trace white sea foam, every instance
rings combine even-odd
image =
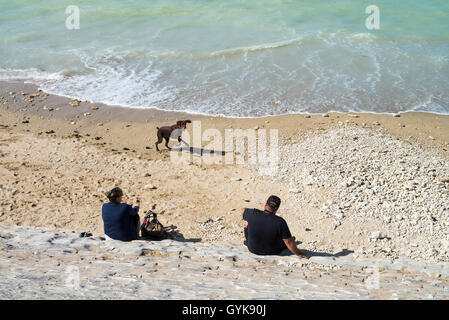
[[[109,104],[138,108],[153,108],[170,111],[181,111],[198,114],[250,117],[296,113],[361,112],[388,113],[414,111],[449,113],[449,97],[443,88],[447,88],[449,81],[444,72],[449,70],[447,56],[436,53],[417,57],[414,53],[426,47],[422,44],[402,44],[358,40],[372,37],[366,34],[350,36],[336,33],[326,34],[320,32],[314,37],[310,36],[263,44],[198,54],[143,50],[130,48],[112,47],[98,51],[71,50],[72,60],[80,62],[72,68],[52,73],[35,68],[27,69],[0,69],[0,80],[23,79],[38,84],[41,89],[49,93]],[[286,48],[278,53],[277,48]],[[238,53],[243,53],[245,57],[241,58]]]
[[[284,40],[282,41],[257,45],[241,47],[234,48],[221,50],[213,52],[209,55],[214,56],[225,55],[243,53],[268,49],[272,49],[279,48],[291,45],[300,43],[302,40],[302,38],[296,38],[294,39]]]
[[[0,68],[0,80],[15,80],[19,79],[24,80],[40,81],[55,80],[59,80],[63,78],[63,76],[60,72],[55,73],[51,73],[40,70],[35,68],[25,69],[8,69]]]

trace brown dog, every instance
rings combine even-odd
[[[175,139],[177,139],[179,143],[180,142],[182,141],[181,137],[183,132],[186,128],[186,124],[191,122],[191,120],[184,120],[180,121],[176,121],[178,122],[176,124],[171,126],[157,127],[157,134],[158,140],[155,144],[157,149],[155,150],[160,151],[157,145],[161,143],[164,138],[165,140],[165,145],[169,150],[171,149],[168,145],[170,138]]]

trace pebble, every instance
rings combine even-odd
[[[196,222],[203,224],[207,223],[208,222],[212,221],[213,220],[208,217],[200,217],[196,219]]]
[[[371,234],[370,238],[375,240],[379,240],[387,238],[387,236],[383,233],[379,231],[376,231]]]
[[[313,204],[312,199],[315,193],[324,194],[329,203],[320,211],[324,218],[333,218],[338,221],[345,219],[356,225],[373,221],[380,222],[384,229],[373,237],[377,240],[388,241],[393,248],[409,248],[412,241],[424,241],[434,248],[438,248],[440,239],[446,239],[449,216],[449,194],[445,188],[449,163],[447,159],[437,153],[410,142],[400,140],[387,134],[349,125],[343,128],[337,128],[318,134],[310,133],[294,137],[288,142],[279,146],[279,166],[278,173],[274,180],[292,186],[311,185],[295,197],[298,207],[305,207]],[[423,247],[418,247],[409,253],[404,252],[405,256],[418,258],[427,261],[447,261],[448,257],[446,251],[433,252]],[[367,250],[361,256],[382,256],[397,260],[400,253],[396,250],[380,250],[376,241],[370,241]],[[378,230],[365,230],[368,235]],[[332,227],[337,228],[339,223],[333,222]],[[317,208],[323,207],[318,202]],[[430,229],[429,219],[433,225]],[[413,238],[414,233],[418,238]]]

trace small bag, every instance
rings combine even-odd
[[[142,237],[147,238],[159,240],[167,238],[167,234],[165,229],[163,225],[157,220],[157,214],[153,212],[150,210],[145,216],[143,222],[141,226],[141,233]]]

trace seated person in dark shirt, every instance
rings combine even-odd
[[[244,231],[246,240],[245,242],[250,252],[260,255],[279,255],[283,250],[287,249],[294,254],[302,258],[307,258],[307,256],[301,253],[297,247],[295,242],[295,238],[291,235],[290,231],[286,222],[283,218],[275,215],[280,205],[281,199],[273,195],[268,198],[263,211],[255,209],[242,208],[243,219],[246,221]]]
[[[135,206],[134,208],[130,205],[122,203],[123,191],[117,187],[109,191],[106,195],[110,202],[103,204],[102,209],[102,217],[104,224],[104,231],[106,238],[117,240],[126,241],[137,240],[139,235],[140,223],[140,219],[138,213],[139,207]]]

